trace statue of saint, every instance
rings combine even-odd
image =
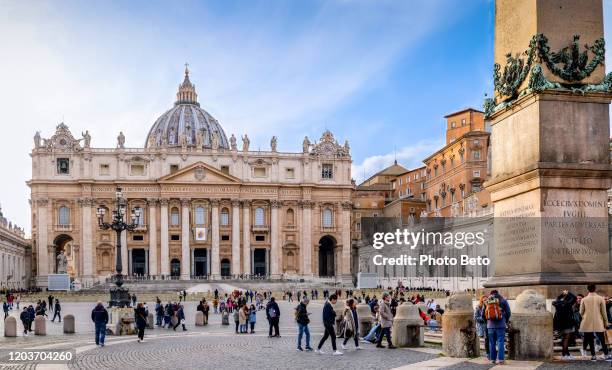
[[[242,139],[243,145],[243,151],[246,152],[249,150],[250,141],[247,135],[248,134],[245,134]]]
[[[171,145],[176,143],[176,132],[174,126],[170,131],[168,135],[168,144],[170,144]]]
[[[84,148],[90,148],[91,137],[87,129],[86,132],[82,134],[84,144]]]
[[[277,150],[277,137],[275,136],[273,136],[270,143],[272,152],[276,152]]]
[[[36,131],[34,138],[34,145],[35,149],[38,149],[41,145],[41,138],[40,131]]]
[[[67,259],[63,251],[60,251],[60,252],[57,257],[57,273],[59,274],[63,274],[67,273]]]
[[[182,150],[186,150],[187,148],[187,139],[185,134],[180,134],[179,139]]]
[[[219,136],[217,132],[212,132],[212,143],[211,145],[213,150],[218,150],[219,148]]]
[[[196,134],[196,145],[198,149],[201,149],[203,145],[204,139],[202,130],[198,130]]]
[[[236,138],[233,133],[230,138],[230,144],[231,150],[237,150],[237,142]]]
[[[156,139],[154,135],[150,135],[152,136],[149,136],[149,140],[147,146],[149,148],[154,148],[156,145]]]
[[[121,131],[118,136],[117,139],[117,148],[119,148],[123,149],[125,146],[125,137],[122,131]]]
[[[303,141],[303,153],[308,153],[310,150],[310,146],[311,144],[309,139],[306,135]]]

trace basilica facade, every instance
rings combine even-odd
[[[67,260],[67,273],[86,287],[115,273],[117,237],[113,231],[101,229],[98,225],[99,208],[105,209],[103,220],[107,223],[114,209],[116,187],[121,187],[130,213],[133,209],[141,214],[136,230],[121,233],[123,273],[155,279],[214,279],[243,277],[292,278],[314,278],[323,277],[351,280],[351,198],[354,187],[351,178],[351,161],[349,143],[340,144],[328,130],[313,143],[306,137],[299,152],[287,153],[277,151],[277,137],[272,137],[268,151],[251,151],[248,135],[227,137],[219,122],[199,105],[195,87],[186,68],[174,105],[154,122],[141,148],[126,148],[124,134],[119,132],[115,148],[95,148],[89,132],[82,133],[82,138],[75,138],[65,123],[59,124],[51,137],[43,139],[37,131],[32,152],[32,177],[28,184],[31,189],[33,275],[37,286],[47,286],[49,274],[57,273],[58,256],[62,251]]]

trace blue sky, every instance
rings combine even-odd
[[[248,133],[252,148],[268,149],[271,135],[278,135],[280,151],[299,151],[304,134],[316,140],[327,127],[341,143],[349,139],[354,163],[353,177],[359,181],[397,160],[408,167],[418,166],[421,160],[442,145],[445,127],[443,115],[467,106],[481,108],[484,93],[492,90],[493,0],[369,1],[158,1],[61,1],[37,2],[0,0],[0,108],[12,139],[0,148],[1,163],[0,170],[15,177],[3,182],[0,202],[6,215],[29,228],[29,190],[24,183],[31,176],[29,152],[35,130],[41,130],[43,137],[51,136],[57,123],[64,120],[76,136],[89,129],[94,147],[113,147],[118,131],[124,131],[128,147],[143,146],[147,130],[159,115],[172,106],[185,61],[190,62],[191,78],[196,85],[201,105],[219,120],[228,135]],[[606,0],[606,14],[610,13],[610,5]]]

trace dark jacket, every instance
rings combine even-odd
[[[562,330],[571,329],[576,326],[575,318],[574,320],[573,306],[576,301],[576,296],[571,293],[566,294],[568,295],[560,295],[552,304],[555,308],[555,312],[553,320],[553,328],[556,330]]]
[[[57,302],[56,301],[54,310],[57,311],[61,311],[61,307],[59,302]]]
[[[109,320],[108,311],[101,305],[97,305],[92,311],[91,318],[94,323],[98,325],[103,324],[107,324]]]
[[[20,315],[20,320],[23,322],[21,323],[28,324],[26,323],[30,322],[30,316],[28,311],[27,310],[23,310]]]
[[[307,307],[304,303],[300,303],[296,308],[296,321],[298,324],[305,325],[309,324],[310,322],[307,311]]]
[[[275,319],[278,319],[280,316],[280,310],[278,304],[275,302],[277,301],[271,301],[267,304],[266,309],[266,316],[269,321],[272,318],[270,313],[273,308],[275,312]]]
[[[183,307],[179,307],[177,311],[177,318],[180,320],[178,321],[183,320],[185,319],[185,317]]]
[[[324,325],[329,325],[333,326],[335,324],[335,320],[336,314],[333,308],[333,307],[329,301],[326,301],[323,308],[322,317]]]
[[[148,313],[147,313],[145,308],[143,307],[139,307],[134,310],[135,312],[135,318],[136,326],[140,329],[145,328],[147,323],[147,319]]]
[[[34,307],[30,306],[29,308],[28,306],[28,312],[30,321],[32,321],[34,320],[36,315],[36,311],[35,311]]]

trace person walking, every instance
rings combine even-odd
[[[336,336],[334,326],[336,314],[334,310],[332,305],[336,304],[337,298],[336,294],[329,295],[329,299],[325,303],[323,309],[322,317],[324,326],[324,334],[319,343],[315,352],[319,354],[325,354],[321,349],[327,339],[330,338],[332,343],[333,355],[342,355],[343,353],[337,350],[336,343]]]
[[[235,325],[235,333],[238,334],[239,332],[240,319],[238,310],[235,310],[233,313],[233,318]]]
[[[251,304],[249,314],[250,333],[253,334],[255,333],[254,328],[255,328],[256,320],[256,316],[257,310],[255,306],[256,305]]]
[[[177,318],[177,322],[173,329],[174,331],[180,325],[182,325],[182,330],[185,331],[187,330],[185,324],[185,318],[183,306],[182,304],[179,304],[176,313]]]
[[[60,299],[55,299],[54,314],[53,319],[52,317],[52,321],[53,323],[56,317],[59,318],[59,322],[61,323],[61,318],[62,320],[61,313],[61,306],[59,300]]]
[[[354,339],[356,350],[360,350],[359,343],[359,323],[356,308],[356,304],[355,299],[351,298],[346,301],[346,306],[343,312],[344,330],[343,337],[344,335],[344,340],[342,345],[342,349],[345,350],[347,349],[346,345],[351,337]]]
[[[169,330],[172,326],[172,318],[174,314],[173,306],[171,302],[168,302],[165,307],[164,324],[162,327],[163,329],[167,324]]]
[[[376,348],[383,348],[382,343],[383,337],[387,337],[386,338],[388,344],[387,348],[392,349],[396,348],[392,343],[390,330],[392,326],[393,320],[389,300],[390,302],[390,296],[388,292],[383,293],[381,302],[379,302],[379,316],[381,327],[381,332],[378,338]]]
[[[28,336],[28,330],[30,327],[30,326],[29,322],[30,318],[27,307],[24,306],[23,310],[20,315],[20,319],[23,325],[24,329],[24,336]]]
[[[156,317],[156,325],[159,327],[161,327],[164,314],[163,304],[159,298],[157,298],[156,301],[155,309]]]
[[[307,306],[309,303],[308,297],[304,296],[301,301],[296,308],[296,321],[298,325],[298,329],[297,348],[298,351],[303,351],[301,346],[302,338],[305,333],[306,337],[305,342],[305,347],[306,351],[312,351],[310,344],[310,339],[309,322],[310,324],[309,314],[307,311]]]
[[[99,346],[104,347],[105,336],[106,332],[106,326],[109,320],[108,312],[103,306],[102,302],[98,301],[96,305],[91,314],[91,318],[95,325],[95,341],[96,345],[101,345]]]
[[[49,305],[49,309],[52,310],[53,308],[54,297],[53,295],[49,295],[48,298]]]
[[[148,312],[147,311],[142,303],[138,303],[136,308],[134,309],[135,313],[135,319],[138,335],[138,342],[144,342],[144,334],[147,323]]]
[[[7,302],[8,301],[3,301],[3,306],[4,318],[5,321],[8,316],[9,316],[9,306]]]
[[[266,316],[269,323],[269,337],[280,337],[279,328],[280,310],[278,305],[274,297],[270,297],[270,301],[268,303],[266,307]],[[272,334],[274,329],[274,335]]]
[[[574,320],[573,307],[577,297],[565,289],[552,304],[555,308],[555,312],[553,320],[553,329],[559,332],[562,336],[562,360],[574,360],[574,358],[569,351],[569,343],[574,333],[576,324]]]
[[[378,339],[378,335],[380,334],[381,330],[380,317],[379,313],[380,305],[376,304],[372,313],[372,327],[370,331],[363,339],[364,342],[377,343]]]
[[[498,291],[494,289],[486,300],[484,308],[484,316],[487,321],[487,330],[489,338],[489,359],[492,364],[500,363],[500,365],[505,363],[505,337],[506,327],[511,315],[510,307],[506,299],[500,295]]]
[[[484,303],[486,299],[486,295],[482,295],[479,300],[478,304],[474,310],[474,318],[476,322],[476,328],[478,337],[484,339],[485,347],[485,352],[487,355],[487,359],[489,356],[489,345],[487,329],[487,321],[484,317]]]
[[[15,300],[17,309],[20,309],[20,302],[21,300],[20,295],[17,295],[16,299]]]
[[[132,306],[136,306],[137,298],[136,294],[133,294],[131,297],[132,302]]]
[[[31,332],[32,330],[32,324],[34,321],[36,315],[36,311],[32,305],[29,305],[27,309],[28,311],[29,316],[28,327],[28,332]]]
[[[580,307],[580,313],[582,320],[580,327],[580,332],[584,333],[583,346],[583,351],[590,347],[591,358],[592,362],[597,360],[594,340],[597,338],[601,344],[606,361],[612,359],[609,354],[607,345],[604,336],[604,332],[608,326],[608,322],[606,310],[606,304],[604,298],[600,296],[596,293],[596,286],[592,284],[587,285],[588,295],[581,300]]]

